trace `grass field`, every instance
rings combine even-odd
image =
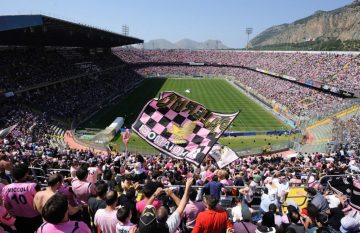
[[[225,80],[221,79],[146,79],[141,85],[116,105],[111,106],[101,111],[86,122],[80,127],[95,128],[104,128],[110,124],[116,117],[120,116],[125,118],[125,126],[129,127],[134,121],[143,107],[151,98],[158,97],[158,94],[163,91],[174,91],[179,93],[205,105],[208,109],[219,112],[226,113],[234,112],[242,110],[229,129],[231,131],[263,131],[287,129],[287,126],[258,104],[239,91]],[[185,89],[190,89],[190,93],[185,93]]]
[[[222,137],[219,141],[221,144],[226,145],[236,151],[239,151],[252,148],[261,148],[268,145],[269,143],[272,145],[276,145],[290,141],[294,140],[299,135],[284,135],[280,136],[276,135],[258,135],[256,136],[252,136],[230,137]],[[142,139],[133,133],[130,138],[128,146],[130,151],[135,152],[149,153],[156,154],[159,152]],[[125,147],[122,141],[122,136],[113,139],[112,146],[118,151],[124,151]]]

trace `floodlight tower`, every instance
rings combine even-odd
[[[248,50],[249,41],[249,37],[251,33],[252,35],[253,29],[252,27],[248,27],[245,29],[247,36],[248,34],[247,43],[247,48]]]
[[[122,25],[122,33],[124,36],[128,36],[129,34],[129,26],[125,24],[126,25]],[[130,47],[128,45],[124,47],[128,49]]]
[[[129,34],[129,26],[127,25],[122,25],[122,33],[123,35],[128,36]]]

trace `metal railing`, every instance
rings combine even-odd
[[[70,175],[70,169],[47,169],[46,173],[42,168],[34,167],[29,167],[36,181],[44,187],[48,186],[47,185],[47,180],[50,174],[58,172],[65,176]],[[323,180],[325,179],[335,177],[344,177],[357,175],[352,173],[344,173],[346,174],[332,175],[327,175],[321,176],[317,182],[321,184],[327,184],[323,188],[324,191],[328,190],[329,188],[328,182]],[[313,168],[311,168],[307,175],[302,174],[307,177],[306,181],[301,183],[289,183],[289,190],[296,189],[302,189],[308,185],[308,182],[313,172]],[[257,186],[253,198],[254,202],[259,202],[263,190],[266,186]],[[297,203],[299,207],[304,205],[308,199],[306,195],[287,195],[286,200],[291,199],[303,198],[303,201],[301,203]],[[224,188],[228,190],[235,189],[239,190],[247,186],[224,186]],[[227,194],[221,196],[220,200],[227,200],[225,199],[230,198],[239,197],[240,193],[235,196]],[[164,185],[164,188],[184,188],[186,185]],[[206,186],[202,185],[193,185],[192,188],[201,190]],[[300,169],[297,167],[284,167],[281,171],[292,169]],[[256,208],[260,206],[256,204],[251,206]],[[295,187],[291,187],[292,184],[298,185]],[[286,207],[286,204],[282,203],[283,207]],[[139,184],[140,187],[144,186],[143,184]]]

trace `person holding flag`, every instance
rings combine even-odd
[[[128,142],[130,138],[131,134],[130,129],[126,128],[125,133],[123,135],[122,139],[125,146],[125,151],[127,154],[128,148]]]

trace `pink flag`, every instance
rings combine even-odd
[[[126,151],[127,151],[128,142],[130,138],[131,133],[129,129],[126,129],[124,135],[123,133],[123,138],[122,138],[123,140],[124,145],[125,143]]]

